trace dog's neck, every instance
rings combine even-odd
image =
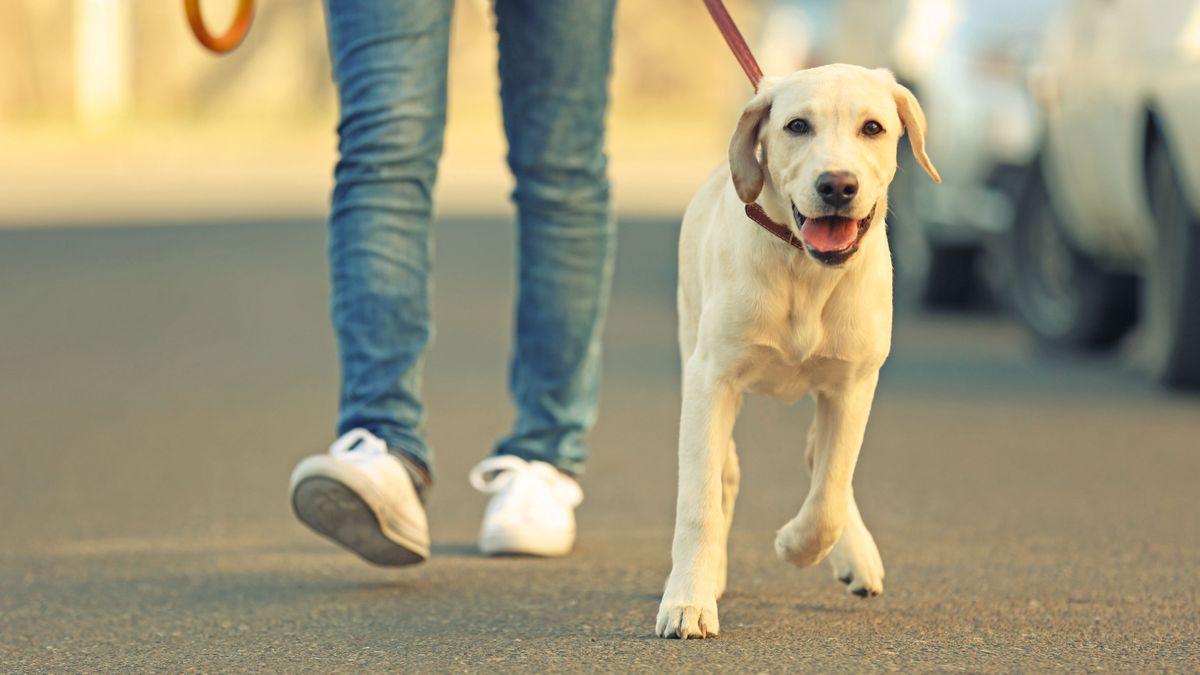
[[[764,181],[762,190],[757,201],[767,215],[776,223],[784,225],[798,237],[799,233],[792,221],[790,199],[786,197],[778,190],[771,177],[769,172],[765,172]]]

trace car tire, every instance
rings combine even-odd
[[[924,306],[935,309],[963,310],[981,306],[983,293],[978,268],[982,250],[980,246],[973,244],[962,244],[958,245],[930,243],[928,263],[924,279],[921,298]]]
[[[901,139],[898,149],[898,170],[890,191],[888,234],[891,247],[898,296],[908,302],[914,302],[924,307],[940,310],[964,310],[981,305],[981,282],[977,264],[982,251],[979,245],[968,243],[955,244],[935,241],[930,235],[916,208],[919,191],[918,183],[927,179],[922,169],[913,158],[906,137]]]
[[[1153,260],[1147,267],[1143,301],[1146,319],[1145,340],[1153,375],[1166,385],[1192,388],[1200,387],[1200,216],[1188,201],[1181,177],[1166,145],[1161,138],[1151,144],[1148,152],[1146,172],[1147,196],[1157,229]]]
[[[914,207],[914,187],[911,167],[916,167],[915,161],[908,160],[907,137],[902,137],[899,142],[898,153],[898,169],[889,191],[888,216],[886,220],[888,241],[893,261],[893,270],[896,296],[906,302],[918,302],[923,289],[928,256],[928,242],[920,230]]]
[[[1018,207],[1011,238],[1013,267],[1013,302],[1018,314],[1041,345],[1054,348],[1099,350],[1110,347],[1126,334],[1136,321],[1137,299],[1137,279],[1131,275],[1110,272],[1103,269],[1079,250],[1065,234],[1046,189],[1044,171],[1040,166],[1030,171]]]

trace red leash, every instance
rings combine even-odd
[[[744,38],[726,8],[722,0],[704,0],[705,5],[734,56],[756,90],[763,77],[763,73]]]
[[[763,77],[762,71],[740,31],[725,7],[723,0],[704,0],[705,5],[730,49],[756,91]],[[803,251],[805,245],[796,239],[792,231],[788,226],[771,219],[760,205],[756,203],[745,204],[746,215],[754,222],[768,232],[791,246]]]

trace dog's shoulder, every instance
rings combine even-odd
[[[698,273],[714,278],[722,276],[731,270],[726,269],[740,247],[736,239],[742,231],[737,222],[739,216],[744,219],[740,201],[733,188],[727,162],[723,162],[710,173],[693,197],[684,214],[680,235],[679,246],[681,274]]]
[[[701,220],[712,214],[724,197],[726,192],[732,190],[732,186],[728,162],[726,161],[717,166],[710,172],[692,198],[684,214],[683,223],[686,228],[689,223]]]

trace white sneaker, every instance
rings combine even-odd
[[[481,492],[493,495],[486,509],[479,537],[479,547],[484,554],[518,554],[544,556],[562,556],[570,552],[575,539],[574,509],[583,499],[582,490],[577,482],[546,462],[525,460],[511,455],[497,455],[484,460],[474,467],[469,475],[470,484]]]
[[[410,476],[400,460],[389,453],[385,442],[362,428],[349,431],[334,442],[327,454],[311,456],[300,462],[291,475],[290,490],[293,509],[298,518],[311,529],[378,565],[400,566],[422,562],[429,557],[429,537],[426,515]]]

